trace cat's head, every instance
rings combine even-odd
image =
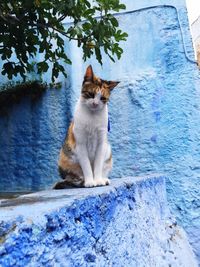
[[[88,66],[84,77],[81,94],[83,103],[92,111],[95,111],[103,109],[103,108],[109,100],[109,99],[111,92],[119,83],[118,81],[107,81],[100,78],[94,75],[93,70],[91,65],[89,66]]]

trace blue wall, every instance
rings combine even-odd
[[[84,64],[81,59],[81,52],[73,42],[67,45],[66,49],[71,55],[73,63],[72,67],[68,67],[69,77],[60,91],[50,90],[37,103],[33,103],[29,98],[25,99],[18,105],[8,108],[7,113],[0,118],[0,174],[1,180],[0,191],[37,190],[50,187],[58,178],[57,169],[57,162],[59,149],[64,138],[68,123],[73,113],[74,104],[79,95],[85,69],[88,64],[92,64],[95,71],[101,78],[122,80],[120,84],[113,92],[109,106],[111,123],[111,130],[109,136],[113,149],[114,165],[112,177],[119,177],[129,175],[138,175],[153,172],[165,172],[168,178],[167,183],[168,199],[175,214],[190,236],[190,241],[198,254],[200,250],[200,212],[199,208],[200,172],[200,130],[199,126],[200,120],[200,97],[198,88],[200,84],[199,73],[196,66],[188,60],[187,56],[193,59],[193,51],[190,36],[186,10],[184,1],[156,1],[152,4],[177,4],[178,11],[172,7],[160,7],[145,9],[118,17],[121,26],[129,35],[128,41],[123,45],[124,51],[121,61],[112,64],[105,56],[102,68],[93,58]],[[145,0],[142,5],[139,0],[127,5],[129,9],[144,7],[151,4]],[[43,78],[48,79],[48,75]]]
[[[171,217],[166,199],[165,180],[162,176],[149,176],[141,178],[128,177],[113,180],[111,186],[88,189],[76,189],[56,191],[50,190],[19,197],[18,199],[0,201],[0,205],[5,206],[0,208],[0,267],[42,266],[85,267],[102,267],[106,266],[121,267],[127,266],[136,267],[152,266],[157,267],[166,266],[191,267],[197,267],[196,261],[183,231]]]

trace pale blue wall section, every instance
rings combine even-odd
[[[74,64],[69,69],[69,79],[62,91],[50,91],[37,103],[33,104],[29,99],[9,110],[7,116],[1,117],[0,122],[1,147],[0,162],[1,191],[8,190],[33,190],[49,187],[57,178],[57,168],[56,164],[60,147],[65,135],[67,125],[71,116],[75,102],[79,94],[85,69],[88,64],[92,64],[95,72],[103,78],[121,80],[121,84],[113,92],[109,106],[111,125],[109,136],[113,149],[114,165],[112,177],[117,177],[155,172],[165,172],[169,178],[167,182],[168,198],[172,208],[190,236],[190,240],[198,253],[200,249],[200,212],[199,208],[200,153],[199,141],[200,131],[200,110],[199,106],[200,100],[199,89],[200,81],[197,67],[186,58],[184,46],[189,57],[193,59],[193,54],[185,6],[183,1],[172,1],[167,3],[177,3],[179,17],[175,8],[171,7],[159,7],[142,10],[118,17],[121,26],[129,35],[128,41],[123,45],[124,51],[122,59],[116,63],[111,63],[106,56],[102,68],[93,58],[83,65],[81,58],[81,53],[74,42],[68,47]],[[141,7],[140,1],[138,0],[135,7]],[[167,1],[157,1],[159,5]],[[142,7],[151,4],[144,2]],[[133,8],[130,3],[129,9]]]

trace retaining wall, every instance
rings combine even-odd
[[[123,267],[158,267],[162,266],[185,267],[198,267],[184,232],[170,216],[166,198],[164,176],[154,176],[144,177],[130,177],[113,180],[111,186],[88,189],[71,189],[56,191],[45,191],[20,197],[12,200],[2,200],[0,211],[0,266],[5,267],[31,266],[38,267],[42,266],[63,267],[93,266],[98,267],[110,266]]]

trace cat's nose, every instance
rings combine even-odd
[[[98,105],[98,103],[97,102],[93,102],[93,107],[97,107]]]

